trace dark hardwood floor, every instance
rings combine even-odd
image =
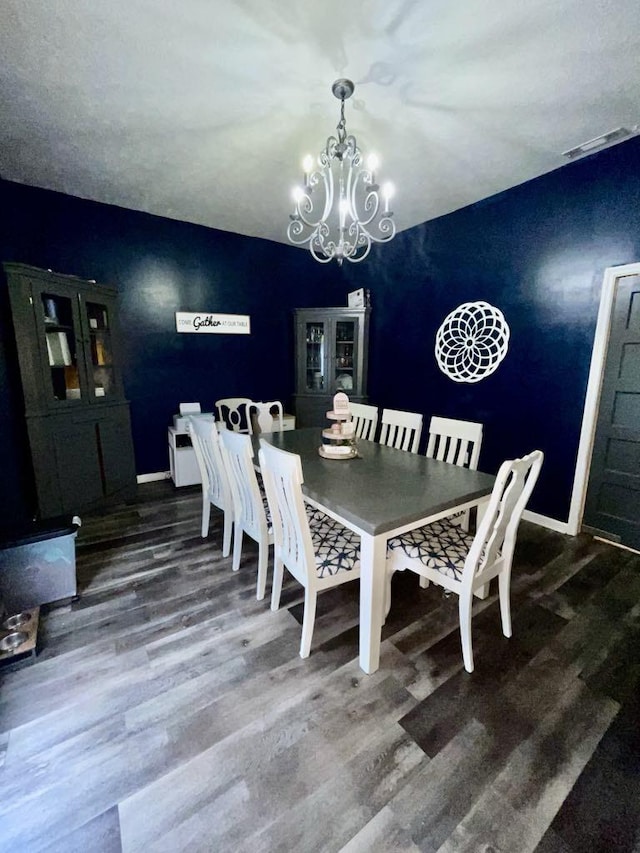
[[[457,626],[457,601],[434,587],[421,591],[414,576],[397,573],[379,672],[365,677],[357,663],[358,585],[350,583],[321,595],[311,657],[299,659],[301,590],[289,579],[278,614],[255,598],[257,547],[247,544],[239,573],[221,555],[221,515],[214,510],[209,540],[201,540],[199,490],[174,490],[168,482],[140,486],[138,502],[85,521],[77,539],[78,601],[43,614],[40,631],[41,651],[35,663],[3,672],[0,708],[0,851],[301,851],[446,851],[450,853],[574,853],[578,851],[640,851],[640,557],[582,536],[570,538],[522,523],[512,582],[514,637],[502,637],[496,595],[477,603],[474,619],[475,673],[463,671]]]

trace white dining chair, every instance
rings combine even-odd
[[[375,434],[378,422],[378,408],[372,405],[357,403],[350,401],[349,405],[355,427],[355,434],[357,438],[373,441],[375,438]]]
[[[380,443],[388,446],[412,452],[417,452],[422,430],[423,418],[422,414],[390,409],[383,409],[381,421]]]
[[[250,432],[248,407],[253,401],[249,398],[235,397],[233,398],[224,398],[220,399],[215,402],[216,417],[217,421],[226,425],[227,429],[236,432],[241,432],[246,433]]]
[[[538,477],[543,460],[543,451],[537,450],[520,459],[504,461],[500,468],[485,512],[474,537],[446,518],[390,539],[387,544],[387,572],[386,613],[389,609],[391,600],[391,579],[394,572],[409,570],[459,595],[459,620],[464,666],[468,673],[474,670],[471,633],[472,602],[474,592],[489,583],[492,578],[498,576],[500,605],[503,634],[509,638],[512,633],[510,607],[510,575],[517,532],[522,514]]]
[[[247,407],[250,432],[256,434],[274,432],[282,432],[284,429],[284,417],[283,406],[280,401],[272,401],[270,402],[253,402]]]
[[[309,656],[314,625],[317,594],[326,589],[360,577],[360,541],[358,536],[319,510],[312,510],[310,523],[302,494],[303,473],[300,456],[277,448],[260,439],[259,461],[272,518],[274,534],[274,572],[271,603],[271,609],[275,611],[279,608],[284,569],[288,570],[305,589],[305,598],[300,655],[303,659]]]
[[[222,457],[218,430],[212,418],[206,417],[188,417],[189,431],[201,476],[202,486],[202,517],[201,534],[203,538],[207,537],[209,528],[211,504],[224,511],[223,533],[223,547],[222,552],[225,557],[230,554],[234,511],[232,495],[227,473]]]
[[[477,470],[484,426],[480,423],[434,416],[430,420],[428,441],[425,455],[430,458],[468,468],[472,470]],[[467,510],[452,517],[467,531],[469,530],[470,511]]]
[[[266,499],[260,491],[254,465],[254,454],[251,436],[245,434],[235,433],[229,430],[221,430],[220,435],[222,455],[227,471],[231,488],[234,508],[234,537],[232,570],[239,571],[244,532],[257,543],[259,550],[256,598],[261,601],[265,595],[269,549],[273,541],[273,532]]]

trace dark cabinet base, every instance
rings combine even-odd
[[[109,500],[134,497],[136,480],[132,447],[128,403],[101,407],[99,411],[80,410],[75,414],[68,414],[27,417],[27,426],[31,445],[40,518],[47,518],[68,513],[74,514],[94,508]]]

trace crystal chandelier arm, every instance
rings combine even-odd
[[[321,219],[325,223],[333,207],[334,197],[334,179],[333,172],[331,168],[331,162],[328,156],[329,147],[332,140],[335,142],[334,137],[328,137],[326,149],[319,155],[319,161],[323,168],[321,172],[315,174],[321,175],[324,181],[325,197],[325,201],[323,213]]]
[[[311,238],[312,234],[306,232],[304,221],[303,221],[301,216],[296,212],[290,216],[290,221],[287,230],[288,239],[293,243],[297,245],[302,245],[308,242]],[[296,201],[295,209],[298,210],[298,204]]]
[[[357,217],[355,202],[355,195],[357,183],[357,172],[354,181],[354,172],[352,160],[348,160],[349,166],[347,176],[347,183],[345,196],[348,204],[348,210],[350,218],[355,221]]]
[[[316,170],[309,175],[306,184],[309,190],[307,193],[301,190],[294,202],[294,212],[287,230],[289,240],[298,245],[302,245],[316,238],[321,248],[324,243],[324,237],[328,236],[329,230],[325,225],[325,229],[321,228],[333,205],[334,183],[332,171],[326,168],[321,171]],[[322,215],[312,218],[314,207],[312,192],[322,183],[324,191],[324,207]],[[324,151],[319,158],[322,164]]]
[[[371,171],[363,170],[357,175],[353,185],[351,203],[354,209],[354,219],[362,231],[374,242],[379,243],[388,241],[394,237],[396,232],[395,224],[392,218],[393,214],[385,211],[384,215],[380,216],[382,210],[380,201],[379,188],[371,182],[372,178]],[[361,184],[365,194],[361,211],[357,207],[358,188]],[[375,234],[368,227],[373,221],[375,225]],[[360,214],[366,211],[369,215],[365,218]]]
[[[326,231],[322,233],[322,223],[317,232],[314,234],[309,247],[311,253],[316,260],[321,263],[328,263],[335,257],[335,244],[331,242],[324,244],[324,236],[328,236],[329,230],[325,225]]]
[[[363,260],[370,252],[372,240],[370,233],[357,222],[352,222],[349,228],[349,235],[352,239],[352,242],[346,244],[349,248],[349,252],[345,252],[345,256],[349,261],[354,263]]]
[[[377,231],[383,236],[377,237],[371,235],[373,240],[378,243],[387,242],[392,239],[396,233],[396,228],[394,220],[392,218],[392,212],[380,219],[377,224]]]
[[[351,204],[354,212],[353,218],[359,222],[361,226],[365,227],[369,225],[379,213],[380,207],[379,195],[376,187],[371,185],[371,172],[363,170],[357,174],[353,183]],[[359,184],[362,185],[364,196],[362,204],[362,212],[368,212],[369,216],[360,216],[360,212],[357,207],[357,192]]]

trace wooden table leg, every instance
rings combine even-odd
[[[386,575],[385,565],[387,536],[372,536],[368,534],[361,534],[360,612],[359,643],[360,647],[359,658],[360,666],[366,673],[371,674],[377,670],[379,666],[381,631],[384,618],[383,610],[384,606]]]

